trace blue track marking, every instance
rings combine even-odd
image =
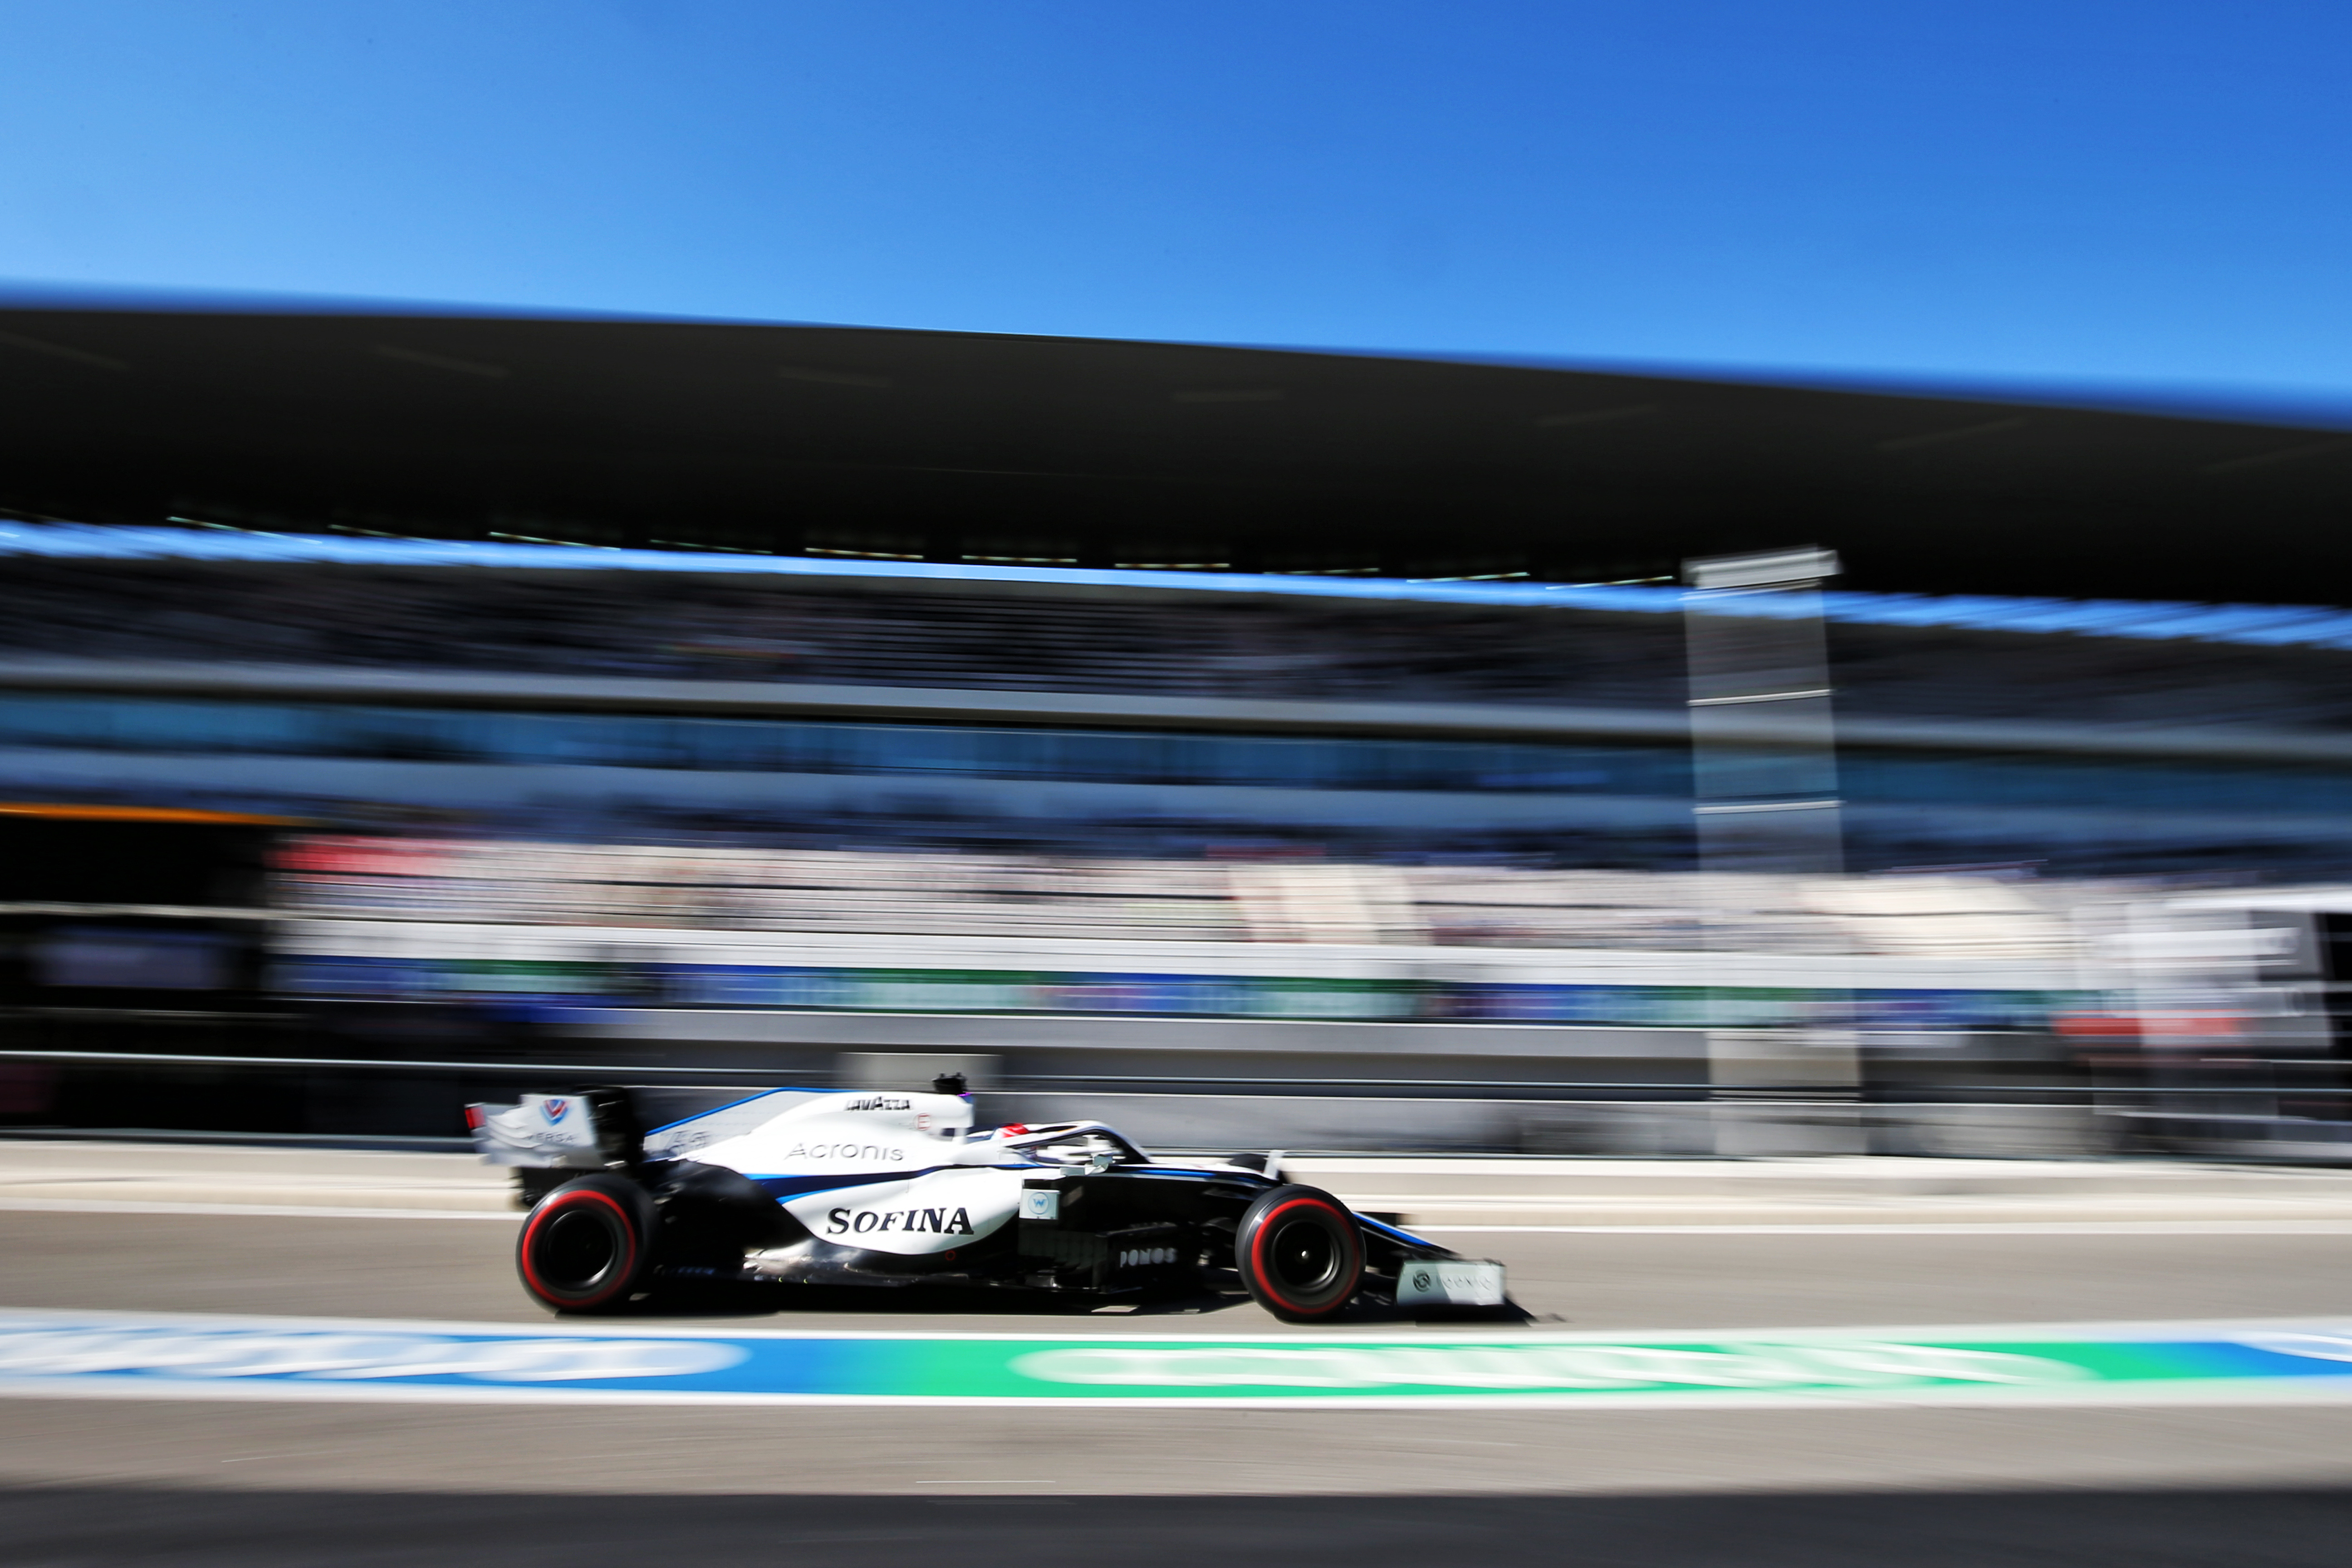
[[[2042,1324],[1617,1334],[1389,1331],[1151,1335],[1148,1318],[1119,1334],[973,1334],[655,1327],[627,1321],[538,1325],[0,1310],[0,1394],[31,1397],[703,1405],[893,1405],[1655,1408],[2352,1404],[2352,1321]]]

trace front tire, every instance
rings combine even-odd
[[[1324,1191],[1302,1185],[1284,1185],[1260,1195],[1244,1215],[1235,1237],[1236,1268],[1250,1296],[1276,1317],[1297,1323],[1327,1321],[1343,1311],[1357,1292],[1365,1266],[1361,1236],[1353,1215],[1339,1201]]]
[[[548,1194],[529,1214],[518,1241],[517,1266],[525,1289],[538,1302],[560,1313],[591,1314],[621,1310],[645,1284],[651,1272],[656,1211],[652,1197],[638,1184],[615,1176],[597,1173],[569,1182]]]

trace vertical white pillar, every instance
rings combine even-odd
[[[1695,826],[1712,950],[1753,954],[1810,952],[1802,895],[1807,879],[1840,875],[1843,858],[1832,709],[1822,605],[1822,583],[1841,569],[1833,552],[1808,548],[1686,562],[1685,613]],[[1815,973],[1810,1015],[1769,1023],[1723,1017],[1709,1030],[1708,1047],[1717,1152],[1728,1154],[1859,1152],[1866,1145],[1858,1109],[1859,1059],[1843,991],[1822,988]]]

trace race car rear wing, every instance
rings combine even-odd
[[[522,1168],[601,1170],[626,1156],[627,1151],[616,1148],[618,1127],[600,1124],[595,1094],[555,1095],[526,1093],[516,1105],[468,1104],[466,1114],[478,1152],[488,1164]],[[618,1121],[607,1105],[605,1122]]]

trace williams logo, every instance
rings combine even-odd
[[[974,1235],[966,1207],[934,1207],[893,1211],[857,1210],[836,1206],[828,1213],[826,1234],[905,1232]]]
[[[541,1103],[545,1119],[551,1125],[562,1122],[571,1108],[571,1100],[562,1098],[546,1098]]]
[[[850,1101],[844,1109],[850,1111],[884,1110],[902,1110],[911,1109],[911,1101],[906,1098],[879,1096],[870,1096]]]

